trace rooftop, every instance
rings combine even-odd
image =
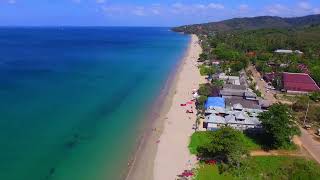
[[[237,85],[229,84],[225,84],[223,87],[223,89],[226,89],[239,90],[245,91],[247,89],[246,86],[242,85]]]
[[[210,107],[220,107],[225,108],[225,99],[220,97],[208,97],[208,99],[205,104],[205,108],[208,109]]]
[[[247,100],[245,99],[235,98],[231,97],[233,98],[229,98],[225,100],[226,102],[226,106],[232,107],[237,104],[240,104],[244,107],[242,108],[255,109],[261,109],[260,104],[259,106],[259,101]]]
[[[318,85],[316,83],[308,74],[302,73],[292,73],[284,72],[283,75],[283,85],[285,90],[294,91],[308,92],[319,91],[320,89]]]

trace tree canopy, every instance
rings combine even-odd
[[[242,160],[248,156],[248,147],[245,146],[245,141],[243,133],[234,129],[230,127],[224,127],[222,128],[209,134],[208,135],[210,140],[209,143],[204,144],[200,146],[197,150],[201,156],[208,156],[218,158],[220,158],[225,162],[230,165],[239,166]]]
[[[263,128],[265,129],[266,133],[270,138],[271,147],[279,149],[280,148],[290,148],[292,145],[292,139],[294,135],[298,135],[300,132],[298,127],[294,121],[290,110],[287,105],[281,104],[275,104],[270,107],[268,111],[261,113],[259,118],[262,123]]]

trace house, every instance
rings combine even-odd
[[[305,64],[298,64],[297,68],[302,72],[306,74],[310,74],[310,72],[308,68]]]
[[[216,65],[220,65],[220,61],[217,61],[215,60],[211,62],[213,63],[211,64]]]
[[[219,92],[220,96],[224,98],[239,97],[243,97],[243,96],[247,89],[245,86],[239,85],[230,84],[226,84],[222,87],[224,88]]]
[[[284,71],[282,80],[283,82],[283,90],[287,92],[288,93],[295,93],[302,94],[316,91],[320,91],[320,89],[318,85],[316,83],[308,74],[302,73],[291,73],[285,72]]]
[[[223,116],[227,113],[226,112],[225,108],[214,106],[213,106],[209,107],[209,108],[205,110],[205,114],[206,116],[209,115],[213,114]]]
[[[263,79],[267,82],[271,82],[274,81],[275,77],[276,79],[276,73],[272,72],[273,73],[266,73],[263,75]]]
[[[205,103],[205,109],[209,109],[211,107],[220,107],[225,108],[225,99],[220,97],[208,97],[207,101]]]
[[[246,86],[242,85],[238,85],[228,84],[224,84],[223,87],[224,90],[233,90],[246,91],[247,90]]]
[[[244,99],[249,100],[256,100],[257,99],[257,95],[254,93],[250,91],[246,91],[244,94]]]
[[[233,97],[231,98],[225,99],[226,107],[232,107],[237,104],[241,104],[244,108],[251,109],[261,109],[261,105],[259,104],[259,100],[253,100],[255,101],[251,100],[244,99],[242,98]]]
[[[246,55],[248,57],[256,57],[257,53],[253,51],[249,51],[251,52],[247,52]]]
[[[230,109],[232,110],[225,110],[224,115],[219,114],[217,113],[213,113],[209,115],[206,116],[203,125],[203,127],[207,129],[207,130],[214,131],[222,127],[227,126],[231,127],[235,129],[243,131],[244,130],[260,130],[261,128],[261,123],[258,118],[259,114],[264,111],[260,110],[254,109],[248,109],[244,108],[241,104],[236,104]]]
[[[237,76],[228,76],[224,73],[220,73],[218,77],[218,79],[222,80],[226,82],[226,84],[229,84],[240,85],[240,78]]]
[[[278,49],[274,51],[275,53],[290,54],[294,53],[299,54],[303,54],[303,52],[299,50],[294,50],[296,51],[290,50],[282,49]]]
[[[294,52],[291,50],[282,49],[278,49],[273,52],[277,53],[290,54]]]
[[[232,98],[237,99],[241,99],[255,101],[257,100],[257,95],[254,93],[250,91],[246,90],[230,89],[223,89],[221,90],[220,91],[220,96],[226,99],[230,99]]]

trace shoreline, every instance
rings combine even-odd
[[[166,177],[159,176],[159,173],[163,175],[168,174],[167,169],[159,167],[159,159],[166,158],[162,156],[167,153],[164,151],[162,147],[170,151],[172,147],[177,146],[177,149],[184,148],[184,152],[188,152],[188,157],[190,155],[187,147],[180,147],[179,144],[163,143],[169,140],[167,136],[169,130],[170,131],[169,134],[175,136],[176,131],[169,129],[168,124],[171,126],[173,123],[169,120],[173,119],[169,115],[177,111],[177,96],[184,96],[184,98],[179,97],[179,102],[191,100],[192,96],[191,92],[193,88],[197,88],[200,83],[200,75],[198,69],[195,65],[199,55],[202,51],[200,45],[197,44],[198,40],[197,36],[192,35],[190,39],[188,47],[179,63],[177,65],[176,70],[170,77],[162,90],[160,95],[154,105],[150,114],[147,119],[150,121],[144,127],[145,131],[140,138],[137,148],[127,172],[126,180],[140,180],[163,179],[169,179]],[[181,111],[178,113],[181,121],[190,121],[185,124],[183,130],[187,130],[188,132],[183,132],[184,142],[188,142],[190,133],[193,133],[192,126],[195,122],[195,114],[189,120],[184,108],[179,107]],[[176,170],[170,173],[171,179],[173,179],[185,169],[185,162],[178,160],[179,165],[176,167],[180,172]],[[180,78],[183,77],[188,76],[188,74],[199,74],[194,78],[193,83],[189,82],[190,78]],[[181,90],[181,83],[184,86]],[[184,88],[184,92],[179,92]],[[178,128],[176,124],[174,129]],[[189,99],[186,99],[186,94]],[[160,163],[166,163],[166,161]]]

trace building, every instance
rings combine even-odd
[[[283,82],[283,90],[287,92],[288,93],[296,93],[300,94],[312,92],[316,91],[320,91],[320,89],[318,85],[316,83],[308,74],[302,73],[291,73],[285,72],[284,71],[282,80]]]
[[[244,130],[260,130],[261,128],[261,123],[258,118],[259,114],[264,111],[256,109],[249,109],[245,108],[240,104],[236,104],[229,110],[225,110],[224,113],[213,113],[206,116],[203,125],[203,127],[207,129],[208,130],[214,131],[222,127],[227,126],[231,127],[235,129],[243,131]]]
[[[228,108],[232,107],[237,104],[241,104],[244,108],[253,109],[261,109],[261,105],[259,104],[259,100],[254,100],[256,101],[250,100],[245,100],[247,99],[232,97],[234,98],[231,98],[225,99],[226,107]]]
[[[237,76],[228,76],[224,73],[220,73],[218,77],[218,79],[223,80],[225,83],[226,81],[226,84],[240,85],[240,78]]]
[[[294,53],[299,54],[303,54],[303,52],[299,50],[294,50],[296,51],[290,50],[282,49],[278,49],[274,51],[275,53],[290,54]]]
[[[282,49],[278,49],[273,52],[277,53],[290,54],[294,52],[291,50]]]
[[[263,79],[267,82],[271,82],[274,81],[277,75],[275,72],[270,72],[272,73],[266,73],[263,75]]]
[[[205,109],[209,109],[211,107],[218,107],[225,108],[225,99],[220,97],[208,97],[208,98],[205,104]]]

